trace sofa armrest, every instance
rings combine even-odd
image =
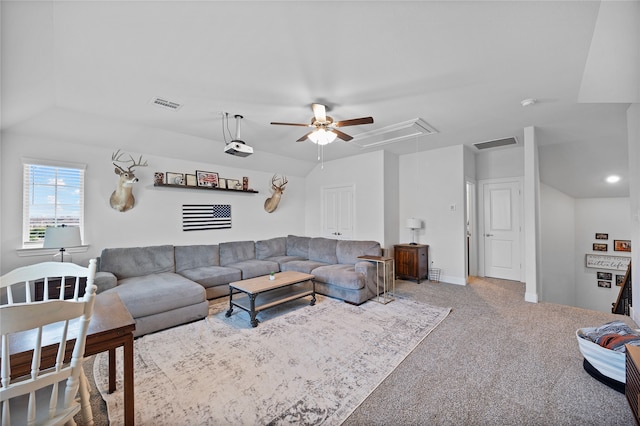
[[[96,277],[95,275],[94,283],[97,287],[97,294],[113,288],[117,286],[117,279],[115,275],[109,272],[96,272]]]
[[[364,274],[368,281],[372,279],[375,285],[376,271],[376,264],[372,262],[368,261],[360,261],[355,264],[355,272]]]

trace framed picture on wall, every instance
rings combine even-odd
[[[598,287],[607,288],[611,288],[611,282],[609,281],[600,281],[599,279],[598,283]]]
[[[612,280],[612,273],[606,272],[597,272],[597,279],[600,280]]]
[[[197,170],[196,173],[197,186],[201,187],[205,187],[214,188],[218,187],[218,173],[214,172],[210,172]]]
[[[595,251],[600,251],[604,252],[608,251],[608,244],[602,243],[594,243],[592,247],[592,250]]]
[[[595,239],[600,240],[608,240],[608,234],[606,233],[596,233],[595,235]]]
[[[632,252],[631,251],[631,241],[629,240],[614,240],[614,251]]]
[[[621,286],[625,283],[624,282],[625,275],[616,275],[616,286]]]

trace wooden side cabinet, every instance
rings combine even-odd
[[[636,420],[636,424],[640,424],[639,410],[640,390],[640,374],[639,370],[640,362],[640,347],[628,345],[626,345],[626,366],[625,394],[631,409]]]
[[[428,278],[428,245],[424,245],[418,244],[414,245],[408,244],[400,244],[394,246],[395,269],[397,278],[404,279],[415,279],[418,284],[420,280]]]
[[[48,278],[49,299],[58,299],[60,294],[61,287],[61,278]],[[65,277],[64,294],[63,299],[69,299],[73,298],[75,287],[75,283],[76,277]],[[35,282],[35,300],[38,301],[44,300],[44,280],[39,280]],[[79,297],[84,296],[86,281],[86,277],[80,277]]]

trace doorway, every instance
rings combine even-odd
[[[345,240],[349,240],[353,238],[354,231],[355,197],[355,189],[354,185],[346,185],[344,186],[328,187],[322,188],[322,207],[322,235],[327,238]]]
[[[465,184],[465,196],[466,204],[465,217],[466,233],[465,237],[466,249],[466,277],[468,283],[469,281],[469,276],[478,276],[478,260],[476,214],[476,183],[468,179]]]

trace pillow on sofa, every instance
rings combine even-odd
[[[119,280],[126,278],[143,276],[151,274],[167,272],[175,272],[174,253],[174,247],[171,245],[163,245],[161,246],[138,247],[124,248],[103,249],[101,256],[100,270],[104,272],[112,272]]]
[[[256,241],[255,245],[256,255],[256,259],[260,260],[265,259],[272,257],[279,256],[286,256],[286,238],[284,237],[271,238],[273,239]]]
[[[341,240],[337,242],[336,253],[339,264],[354,264],[363,260],[358,258],[358,256],[368,255],[377,256],[381,256],[381,247],[379,243],[374,241],[357,241]]]
[[[219,244],[220,256],[220,266],[226,266],[233,263],[241,262],[247,260],[255,260],[255,245],[254,241],[239,241],[235,242],[227,242]]]
[[[330,264],[338,264],[336,253],[337,240],[320,237],[316,238],[311,238],[309,245],[309,260],[322,262]]]
[[[219,266],[219,249],[218,245],[190,245],[186,246],[175,246],[175,251],[176,271],[178,272],[191,269],[210,266]]]
[[[298,256],[307,259],[309,258],[309,245],[311,238],[309,237],[303,237],[291,235],[288,235],[286,241],[286,254],[289,256]]]

